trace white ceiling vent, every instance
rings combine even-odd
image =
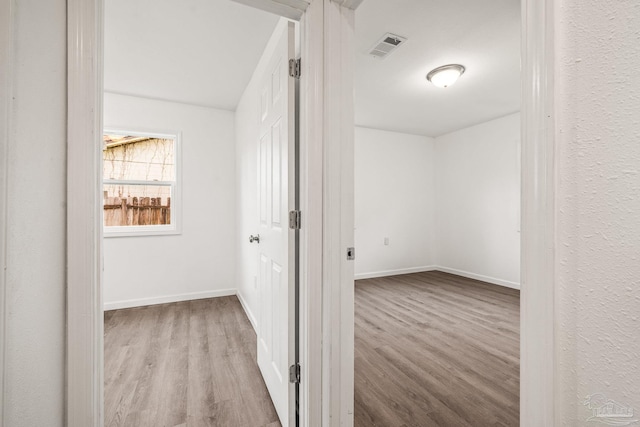
[[[369,52],[369,54],[377,58],[383,59],[389,55],[408,39],[391,33],[387,33],[379,40]]]

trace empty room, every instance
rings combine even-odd
[[[105,3],[104,134],[100,155],[102,160],[104,285],[104,426],[290,426],[288,366],[293,349],[289,344],[288,277],[288,234],[282,228],[290,202],[287,150],[293,139],[293,77],[289,76],[288,60],[295,54],[296,24],[284,18],[227,0],[194,0],[186,3],[167,0],[111,0]],[[280,277],[258,267],[261,260],[281,272]]]
[[[490,2],[456,1],[367,0],[356,10],[355,53],[355,245],[355,426],[517,426],[519,421],[520,158],[520,3],[512,0]]]

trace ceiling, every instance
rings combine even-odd
[[[520,0],[365,0],[356,12],[355,108],[357,125],[368,127],[435,137],[443,134],[515,112],[520,109]],[[466,71],[456,84],[448,88],[438,88],[427,82],[425,76],[432,68],[451,63],[458,63],[466,66]],[[408,38],[407,42],[383,60],[375,58],[367,53],[387,31]]]
[[[105,0],[105,68],[104,83],[105,91],[174,101],[231,110],[235,110],[242,94],[280,17],[226,0]]]
[[[520,103],[520,0],[365,0],[356,11],[355,66],[356,125],[429,136],[437,136],[518,111]],[[277,23],[279,17],[227,0],[105,0],[105,70],[104,85],[106,91],[234,110]],[[445,89],[437,88],[426,81],[425,76],[432,68],[449,63],[460,63],[466,67],[466,72],[455,85]],[[407,37],[407,41],[383,61],[370,56],[367,52],[387,32]]]

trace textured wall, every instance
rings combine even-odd
[[[640,418],[640,76],[640,3],[636,0],[565,0],[558,6],[556,18],[557,50],[557,96],[556,100],[558,140],[557,243],[558,310],[557,328],[559,367],[558,386],[558,406],[561,425],[582,425],[591,412],[583,403],[586,396],[602,392],[606,397],[635,408],[636,418]]]
[[[64,0],[41,2],[39,0],[11,1],[13,10],[13,56],[12,67],[13,75],[12,98],[9,114],[7,221],[8,233],[0,237],[7,245],[6,293],[5,370],[4,423],[5,427],[62,426],[64,422],[65,283],[66,181],[66,8]]]

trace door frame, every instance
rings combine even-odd
[[[104,0],[67,0],[68,67],[67,146],[67,320],[66,373],[66,425],[70,427],[101,427],[104,421],[103,380],[104,376],[103,345],[102,256],[102,215],[100,207],[101,181],[99,177],[103,103],[103,44]],[[301,292],[300,317],[314,334],[307,335],[307,329],[301,327],[301,365],[308,369],[313,362],[305,363],[310,354],[320,354],[321,330],[318,326],[322,308],[314,302],[313,296],[305,292],[307,271],[315,272],[318,264],[315,255],[309,256],[305,247],[322,247],[322,236],[312,231],[323,228],[321,223],[318,227],[302,227],[300,259],[308,262],[301,267]],[[310,4],[304,0],[248,0],[234,0],[294,19],[300,19],[302,39],[301,56],[306,57],[306,48],[315,49],[319,45],[313,42],[305,44],[305,36],[316,38],[323,30],[310,28],[323,22],[316,3],[312,13],[303,13]],[[301,425],[316,425],[309,413],[319,413],[321,386],[313,382],[318,378],[309,374],[309,379],[301,384]],[[322,157],[313,156],[306,146],[318,146],[319,136],[308,132],[304,126],[301,130],[300,150],[309,169],[317,170],[322,167]],[[314,203],[304,204],[307,199],[323,200],[313,196],[323,188],[311,185],[309,192],[302,183],[300,189],[301,202],[304,206],[315,207]],[[306,94],[307,85],[301,85],[302,112],[305,104],[315,104],[315,98]],[[309,56],[319,60],[323,56],[314,51]],[[312,63],[316,67],[322,64],[310,60],[305,69]],[[309,177],[300,177],[305,183],[309,183]],[[316,118],[304,117],[310,122]]]
[[[67,5],[67,56],[68,60],[67,81],[67,290],[66,425],[70,427],[98,427],[104,425],[104,412],[103,383],[104,373],[103,350],[102,251],[102,215],[99,197],[101,190],[99,146],[103,127],[103,0],[68,0]]]
[[[521,0],[521,61],[522,65],[521,136],[522,140],[521,161],[521,279],[520,309],[521,333],[520,358],[520,425],[524,427],[554,426],[558,420],[555,406],[556,398],[556,376],[558,368],[555,351],[556,288],[555,259],[556,230],[555,209],[555,193],[557,176],[556,163],[556,135],[554,101],[555,88],[554,83],[555,50],[554,27],[555,9],[554,0]]]
[[[302,39],[303,73],[301,80],[301,209],[303,213],[300,250],[301,264],[301,425],[306,426],[353,425],[353,321],[353,264],[346,260],[345,249],[353,244],[352,158],[353,140],[352,58],[353,12],[359,0],[312,0],[307,8],[304,0],[247,0],[262,8],[273,8],[274,3],[306,7],[300,18]],[[67,0],[68,48],[67,257],[67,337],[66,414],[68,427],[101,427],[103,422],[103,340],[101,216],[98,144],[102,129],[103,0]],[[555,378],[556,371],[554,322],[555,314],[555,153],[553,0],[522,0],[522,243],[521,346],[521,426],[554,426]],[[3,180],[1,197],[6,201],[6,184]],[[0,119],[3,125],[9,125],[9,118],[3,115]]]
[[[12,75],[13,74],[12,53],[13,10],[11,2],[3,1],[0,5],[0,67],[3,71],[0,75],[0,208],[0,236],[7,236],[7,214],[8,160],[7,156],[10,131],[10,99]],[[5,369],[5,335],[6,289],[7,242],[5,237],[0,242],[0,425],[4,425],[5,385],[4,373]]]

